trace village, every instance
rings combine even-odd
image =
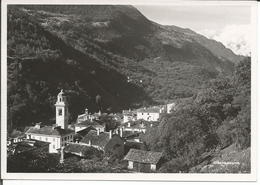
[[[175,109],[175,103],[150,107],[144,107],[133,110],[123,110],[121,118],[116,114],[111,114],[112,119],[120,123],[119,125],[112,129],[106,128],[106,124],[102,124],[101,116],[108,114],[100,112],[91,114],[86,107],[84,114],[79,114],[74,124],[69,124],[69,119],[70,115],[69,110],[69,104],[65,93],[62,89],[61,91],[57,96],[57,100],[55,105],[56,109],[56,124],[52,125],[44,125],[40,122],[31,127],[23,134],[7,138],[7,147],[9,152],[16,155],[23,153],[37,153],[41,152],[50,153],[56,153],[60,155],[60,163],[63,163],[72,156],[76,156],[83,159],[87,157],[86,154],[90,147],[94,148],[105,153],[113,152],[117,158],[126,161],[128,169],[135,172],[156,172],[162,164],[162,152],[147,151],[142,149],[143,139],[142,139],[145,134],[148,127],[153,127],[159,123],[159,120],[162,114],[168,114]]]

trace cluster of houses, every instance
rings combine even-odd
[[[174,104],[163,106],[144,108],[136,110],[124,110],[122,124],[116,129],[107,131],[104,125],[99,120],[101,113],[90,114],[87,108],[84,114],[79,115],[73,129],[69,127],[68,122],[70,116],[68,107],[69,105],[65,94],[62,90],[57,96],[57,100],[55,105],[56,109],[56,124],[49,126],[45,126],[39,123],[27,130],[25,133],[26,138],[20,138],[8,144],[12,148],[14,153],[31,152],[38,152],[61,153],[61,163],[66,159],[66,154],[75,155],[84,158],[89,148],[93,147],[104,152],[114,151],[118,158],[124,158],[124,160],[128,161],[128,168],[139,172],[145,172],[156,171],[161,160],[162,154],[161,152],[145,151],[140,149],[142,144],[142,135],[144,135],[148,127],[152,127],[154,122],[158,120],[164,111],[169,112],[172,107],[174,107]],[[136,120],[143,120],[146,122],[140,121]]]

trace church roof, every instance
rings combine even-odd
[[[62,136],[67,135],[75,132],[73,130],[63,129],[62,129],[59,127],[54,128],[53,126],[45,126],[41,128],[39,128],[31,127],[27,132],[26,130],[26,134],[38,134],[42,135],[57,136]]]
[[[83,138],[80,142],[80,143],[84,143],[89,144],[90,139],[92,141],[92,145],[98,146],[102,148],[104,148],[108,142],[109,142],[111,138],[109,136],[109,132],[103,132],[98,135],[97,136],[97,131],[93,130],[90,130]]]
[[[137,162],[144,163],[153,164],[157,164],[161,157],[162,157],[162,153],[160,152],[147,151],[135,149],[132,148],[127,154],[124,159],[125,160]]]

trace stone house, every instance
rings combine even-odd
[[[100,130],[94,131],[96,130],[90,130],[83,138],[79,143],[81,144],[83,143],[89,146],[91,146],[104,151],[104,152],[115,151],[117,155],[119,158],[124,156],[124,140],[120,135],[112,133],[112,129],[110,132],[100,132]]]
[[[162,153],[160,152],[147,151],[135,149],[132,148],[127,154],[124,159],[124,160],[128,161],[128,168],[137,172],[154,172],[159,169],[159,168],[161,164]]]

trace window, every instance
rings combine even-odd
[[[143,113],[142,114],[143,116]]]
[[[70,136],[71,138],[72,140],[72,135]]]
[[[149,113],[146,114],[149,115]]]
[[[62,116],[62,109],[58,109],[58,115],[61,116]]]
[[[46,141],[48,141],[48,138],[46,136]]]
[[[63,137],[62,140],[63,142]]]
[[[55,149],[55,145],[53,145],[53,149]]]
[[[53,138],[54,143],[55,142],[55,138]]]
[[[67,137],[65,137],[65,142],[67,139]]]

